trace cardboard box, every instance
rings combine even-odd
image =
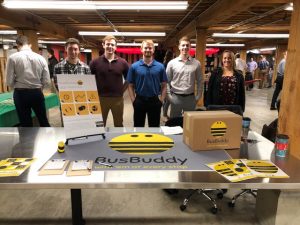
[[[222,110],[218,111],[202,111],[184,112],[183,139],[184,143],[190,147],[194,151],[206,150],[219,149],[233,149],[240,148],[241,134],[242,120],[241,116],[226,110]]]

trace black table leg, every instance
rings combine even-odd
[[[81,189],[71,189],[71,196],[72,214],[72,225],[85,225],[85,221],[82,216],[82,202],[81,193]]]

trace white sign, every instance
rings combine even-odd
[[[86,75],[62,74],[57,76],[59,92],[59,97],[61,104],[61,108],[65,130],[67,139],[85,136],[101,134],[104,133],[104,126],[100,102],[98,94],[94,75]]]

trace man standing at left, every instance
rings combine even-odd
[[[31,50],[31,46],[26,36],[18,36],[16,41],[18,52],[11,55],[8,60],[7,65],[6,84],[11,87],[14,88],[13,99],[19,119],[21,127],[32,127],[33,125],[31,115],[31,109],[33,109],[41,127],[49,127],[50,125],[47,118],[46,112],[45,101],[42,88],[50,86],[50,77],[46,60],[40,55]]]
[[[124,103],[123,94],[128,87],[128,83],[126,82],[126,78],[129,67],[127,62],[123,59],[115,54],[117,46],[117,39],[113,36],[109,35],[104,38],[102,43],[104,50],[104,54],[90,63],[90,67],[92,74],[95,74],[98,91],[100,99],[101,106],[104,125],[106,125],[107,117],[110,110],[112,114],[115,127],[123,127],[123,119]]]

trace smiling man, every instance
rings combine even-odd
[[[124,103],[123,94],[126,90],[129,84],[126,82],[126,78],[129,67],[127,62],[122,58],[116,55],[115,53],[117,46],[117,39],[113,36],[106,36],[103,40],[102,44],[104,49],[104,54],[90,63],[90,67],[92,74],[95,74],[98,91],[100,99],[103,119],[105,125],[106,125],[107,117],[110,110],[111,110],[115,127],[123,127],[123,119]]]
[[[128,89],[131,100],[133,105],[134,111],[134,127],[144,127],[145,123],[146,115],[148,119],[148,123],[149,127],[159,127],[160,121],[161,107],[166,95],[166,85],[167,79],[164,66],[160,63],[153,59],[154,49],[154,44],[152,40],[143,40],[141,47],[141,51],[144,57],[138,61],[131,66],[128,73],[127,78],[129,85]]]
[[[191,111],[195,110],[197,101],[201,98],[203,86],[201,83],[202,77],[200,62],[189,55],[189,51],[191,46],[190,41],[187,37],[184,37],[179,40],[179,45],[180,55],[174,59],[169,62],[166,70],[168,81],[167,96],[170,102],[171,106],[170,117],[172,118],[182,116],[183,111]],[[197,91],[196,96],[194,92],[196,82],[197,84]]]
[[[57,75],[60,74],[91,74],[91,72],[89,66],[87,65],[79,59],[80,49],[80,44],[78,40],[74,38],[68,38],[65,45],[65,50],[67,54],[67,58],[55,65],[53,73],[54,82],[57,89]]]

